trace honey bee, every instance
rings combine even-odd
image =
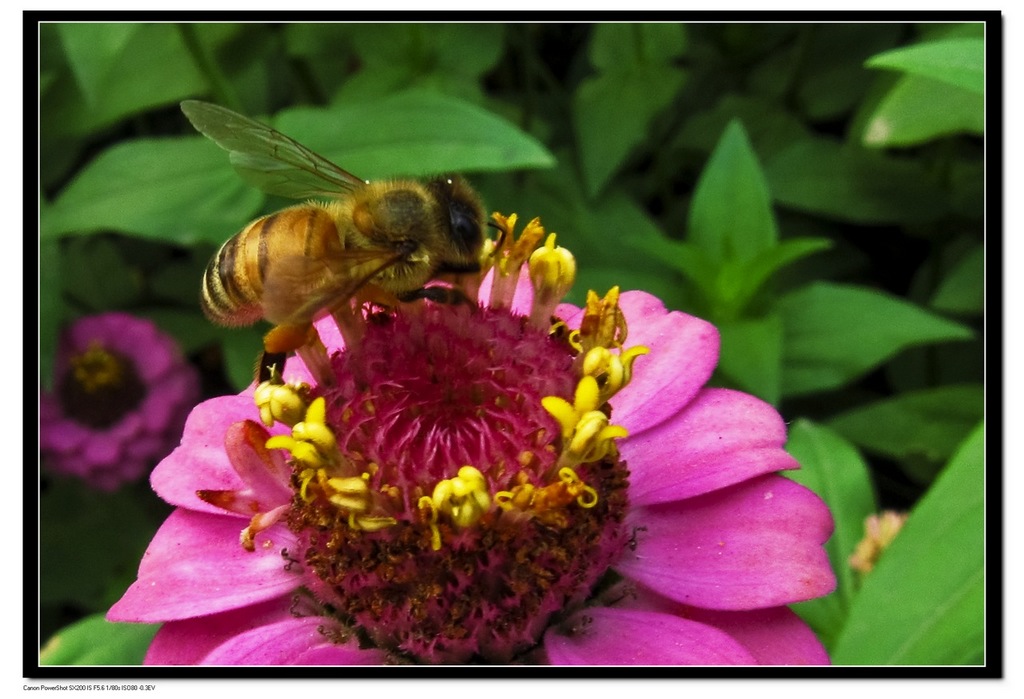
[[[361,290],[375,291],[401,302],[422,298],[448,299],[444,292],[425,285],[438,278],[479,271],[485,214],[477,193],[460,176],[444,176],[422,181],[409,179],[369,182],[358,178],[271,127],[215,104],[190,100],[181,103],[181,109],[197,130],[229,152],[230,160],[242,178],[266,192],[307,201],[252,221],[220,247],[206,268],[201,291],[201,307],[209,319],[224,326],[244,326],[265,319],[275,326],[264,338],[265,352],[277,361],[306,343],[313,321],[344,306]]]

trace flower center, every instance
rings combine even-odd
[[[610,421],[609,399],[629,381],[634,359],[648,351],[642,347],[623,349],[627,329],[615,288],[602,299],[591,292],[577,329],[552,316],[575,275],[575,260],[550,237],[538,248],[545,232],[534,219],[517,240],[512,235],[515,219],[495,216],[501,236],[486,246],[480,265],[494,269],[488,304],[475,305],[481,279],[466,281],[461,296],[471,304],[424,301],[383,310],[360,298],[330,313],[345,338],[345,349],[330,356],[318,336],[298,350],[318,385],[286,384],[276,374],[256,388],[254,397],[264,424],[285,423],[292,433],[265,438],[266,450],[287,449],[294,493],[291,503],[255,515],[241,537],[243,548],[254,550],[256,536],[283,516],[300,544],[287,558],[301,561],[308,574],[304,584],[324,608],[365,642],[392,652],[396,661],[453,662],[526,660],[549,624],[587,602],[627,543],[624,528],[628,473],[614,442],[627,432]],[[533,300],[527,314],[511,312],[521,268],[528,261]],[[232,493],[205,491],[199,495],[210,502],[231,502]],[[261,428],[250,422],[242,431],[253,434]]]
[[[569,466],[560,462],[562,426],[542,404],[547,397],[573,397],[575,348],[506,311],[430,305],[417,314],[397,313],[369,326],[360,344],[332,357],[339,384],[322,392],[325,425],[336,436],[336,451],[318,467],[302,469],[289,523],[307,545],[303,557],[320,582],[313,592],[379,646],[428,662],[463,662],[476,658],[506,662],[534,645],[553,614],[585,599],[624,544],[621,523],[625,510],[626,468],[611,456]],[[308,414],[300,433],[314,432]]]
[[[58,388],[58,395],[66,414],[81,424],[97,429],[110,427],[139,405],[145,396],[145,387],[132,362],[122,355],[104,348],[97,343],[93,343],[87,350],[70,358],[68,370],[63,377]]]

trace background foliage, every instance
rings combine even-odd
[[[265,121],[364,178],[460,171],[469,175],[492,210],[541,218],[577,256],[581,272],[572,301],[615,284],[657,293],[668,305],[713,320],[724,339],[715,383],[740,388],[775,404],[791,425],[790,449],[804,467],[791,477],[815,489],[832,506],[837,528],[828,548],[841,585],[833,595],[797,607],[823,639],[837,664],[984,664],[984,518],[985,24],[172,24],[45,23],[40,25],[40,380],[48,386],[58,328],[77,316],[116,308],[152,318],[176,338],[203,374],[207,397],[248,385],[261,331],[216,329],[203,318],[196,303],[202,270],[217,246],[250,219],[286,204],[246,186],[217,147],[192,131],[177,105],[184,98],[208,99]],[[139,557],[166,511],[144,484],[108,496],[43,476],[41,602],[43,638],[84,615],[101,614],[132,580]],[[63,630],[59,663],[139,662],[153,629],[111,632],[105,621],[89,619]],[[858,575],[846,563],[868,514],[885,507],[912,511],[906,528],[869,576]]]

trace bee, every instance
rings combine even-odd
[[[231,161],[242,178],[268,193],[307,201],[252,221],[220,247],[205,270],[200,299],[206,317],[224,326],[246,326],[265,319],[275,326],[266,334],[259,375],[278,366],[287,354],[308,342],[314,320],[345,307],[359,292],[404,303],[420,298],[449,301],[451,293],[443,288],[426,286],[431,281],[479,271],[485,216],[479,197],[465,180],[452,174],[423,181],[408,179],[372,182],[361,179],[265,124],[214,104],[191,100],[180,103],[183,112],[197,130],[228,152]]]

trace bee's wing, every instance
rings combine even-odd
[[[263,306],[265,319],[275,324],[298,324],[310,322],[327,310],[347,301],[379,273],[400,261],[404,254],[392,250],[370,249],[351,249],[344,251],[331,260],[295,255],[275,260],[264,281]]]
[[[292,139],[266,125],[218,105],[194,100],[181,102],[181,109],[196,129],[229,153],[230,161],[244,180],[268,193],[293,198],[334,197],[365,185],[363,181]]]

